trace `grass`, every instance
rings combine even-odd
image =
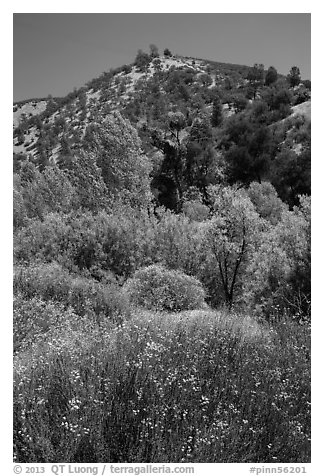
[[[309,328],[285,320],[272,326],[258,323],[249,317],[207,310],[172,313],[159,313],[137,310],[130,319],[117,328],[108,322],[100,327],[71,312],[58,324],[14,357],[14,404],[15,458],[17,462],[165,462],[310,462],[310,395]]]

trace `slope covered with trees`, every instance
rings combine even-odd
[[[106,73],[64,98],[47,98],[44,112],[27,117],[22,114],[14,132],[14,402],[14,456],[19,462],[307,462],[310,458],[310,358],[310,160],[311,152],[310,117],[296,113],[299,106],[310,102],[310,82],[301,81],[299,68],[293,67],[286,79],[272,67],[265,71],[263,65],[239,66],[174,56],[167,48],[161,57],[153,44],[149,53],[139,51],[133,64]]]

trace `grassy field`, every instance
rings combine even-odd
[[[19,462],[222,462],[310,462],[310,330],[308,326],[282,320],[273,324],[257,322],[247,316],[207,310],[166,313],[149,312],[138,309],[121,326],[113,327],[109,322],[95,323],[86,317],[81,318],[68,310],[62,311],[62,319],[52,319],[55,324],[35,334],[33,339],[20,346],[14,358],[14,422],[15,460]],[[52,313],[48,307],[44,315]]]

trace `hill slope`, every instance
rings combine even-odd
[[[194,154],[195,167],[203,149],[217,158],[212,171],[208,170],[208,184],[212,173],[215,182],[228,173],[228,166],[224,166],[224,151],[231,149],[233,140],[224,143],[232,116],[243,117],[258,128],[276,123],[287,116],[294,120],[306,110],[305,121],[310,123],[310,90],[301,84],[292,88],[284,77],[278,75],[275,81],[265,87],[265,81],[256,79],[255,69],[248,66],[227,64],[180,56],[150,56],[144,53],[139,53],[133,64],[105,72],[82,88],[73,91],[65,97],[26,101],[14,105],[14,168],[19,170],[19,165],[26,155],[41,168],[54,163],[65,166],[66,158],[85,148],[94,123],[100,124],[107,115],[117,110],[137,129],[144,151],[152,161],[152,181],[157,196],[165,195],[165,200],[161,202],[169,207],[166,196],[174,194],[182,196],[175,170],[170,170],[170,161],[178,160],[184,148],[186,157],[184,167],[188,172],[189,162],[188,154]],[[207,142],[197,136],[197,128],[209,138]],[[298,146],[298,137],[294,149],[299,155],[303,150],[303,146]],[[172,118],[174,114],[178,115],[177,125]],[[252,179],[261,180],[259,172]],[[229,180],[241,181],[243,176],[238,177]],[[262,173],[262,178],[269,178],[269,174]],[[190,179],[188,185],[198,185]],[[253,146],[248,155],[255,154]],[[189,150],[189,144],[197,144]]]

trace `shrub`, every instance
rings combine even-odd
[[[51,301],[58,302],[66,308],[71,307],[75,313],[81,316],[89,315],[100,319],[108,317],[118,322],[124,316],[128,315],[128,302],[127,297],[121,291],[119,286],[115,283],[111,281],[103,284],[91,279],[81,276],[77,276],[70,274],[62,266],[57,263],[51,263],[47,264],[35,264],[29,267],[19,266],[16,270],[14,278],[14,290],[20,293],[26,300],[37,298],[46,301]]]
[[[164,50],[164,56],[169,57],[173,56],[172,55],[171,51],[167,48],[165,49]]]
[[[21,292],[26,299],[31,299],[36,296],[41,298],[46,301],[50,300],[64,302],[68,302],[69,286],[71,279],[68,272],[62,268],[58,263],[51,263],[49,264],[35,264],[27,267],[23,266],[19,266],[15,269],[13,285],[15,292]]]
[[[76,313],[82,316],[90,312],[101,319],[107,316],[113,318],[114,321],[118,321],[122,320],[123,316],[129,315],[128,308],[128,302],[127,297],[120,290],[118,286],[112,283],[103,285],[87,278],[76,278],[71,283],[69,295],[69,302]]]
[[[132,66],[130,65],[124,65],[122,68],[122,70],[124,74],[128,74],[131,73],[132,69]]]
[[[185,273],[191,276],[197,276],[201,267],[201,263],[204,258],[204,250],[202,249],[204,228],[203,224],[198,221],[194,221],[194,217],[187,214],[188,210],[185,205],[185,214],[176,215],[168,211],[159,213],[159,221],[157,225],[153,236],[154,252],[152,256],[153,262],[158,262],[167,268],[180,270]]]
[[[152,263],[149,257],[153,254],[150,250],[153,246],[152,230],[155,222],[154,217],[149,219],[146,212],[135,214],[132,210],[122,209],[113,215],[109,215],[105,212],[95,215],[88,213],[65,216],[57,214],[51,214],[46,216],[43,222],[36,220],[30,220],[25,228],[19,229],[15,235],[15,258],[19,261],[31,262],[36,259],[49,262],[54,261],[61,263],[64,267],[74,271],[85,270],[92,272],[93,268],[108,270],[124,278],[129,277],[138,268]]]
[[[141,269],[135,272],[134,276],[127,281],[125,285],[125,290],[133,304],[151,309],[174,311],[186,310],[202,308],[206,307],[205,298],[205,292],[203,286],[198,280],[179,271],[165,269],[161,266],[157,265],[153,265]]]
[[[65,310],[61,304],[45,301],[36,296],[30,299],[25,297],[22,293],[18,292],[14,297],[13,306],[13,343],[14,353],[24,351],[42,339],[44,340],[50,331],[58,327],[61,323],[69,318],[73,313],[69,310]]]
[[[209,214],[209,208],[198,200],[189,200],[184,203],[183,208],[184,215],[188,217],[190,220],[199,222],[203,221],[207,219]]]

